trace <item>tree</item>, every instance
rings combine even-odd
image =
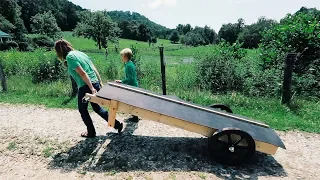
[[[198,46],[199,45],[204,45],[205,43],[204,37],[198,32],[194,31],[191,31],[184,36],[184,41],[186,45]]]
[[[320,11],[314,9],[310,9],[307,11],[299,11],[295,14],[288,14],[285,18],[281,19],[279,24],[276,24],[269,29],[263,32],[262,37],[263,35],[261,46],[266,54],[264,54],[264,57],[267,62],[274,63],[283,63],[276,61],[276,56],[283,53],[294,52],[299,53],[303,53],[304,56],[296,61],[297,65],[295,68],[295,71],[301,73],[306,70],[309,64],[314,60],[320,58],[320,34],[319,36],[320,28]]]
[[[81,22],[77,24],[76,28],[74,30],[74,34],[78,36],[84,36],[85,38],[92,39],[96,42],[100,50],[102,46],[103,47],[106,48],[109,40],[112,41],[116,41],[120,35],[121,32],[117,24],[118,23],[113,22],[111,18],[107,15],[105,11],[98,11],[93,13],[87,12],[81,13]]]
[[[150,28],[149,30],[146,25],[142,24],[141,23],[138,27],[138,40],[141,41],[147,42],[147,41],[151,39],[152,35],[151,34]]]
[[[42,35],[46,35],[49,37],[54,38],[52,39],[57,38],[60,36],[61,36],[61,30],[58,26],[55,18],[51,11],[47,11],[49,12],[45,12],[42,14],[37,14],[31,18],[31,23],[32,21],[31,28],[33,33],[37,33]]]
[[[16,27],[4,17],[0,14],[0,29],[5,32],[12,32]]]
[[[180,40],[179,33],[177,30],[174,30],[170,36],[170,41],[172,41],[174,43],[178,42]]]
[[[222,26],[219,31],[219,38],[222,39],[226,40],[227,42],[231,43],[231,44],[236,42],[238,38],[238,35],[242,32],[244,25],[244,21],[241,17],[236,24],[230,24],[232,23],[222,25]]]
[[[161,25],[154,23],[144,16],[140,14],[135,12],[125,11],[110,11],[106,13],[111,17],[111,19],[119,24],[120,24],[124,21],[131,22],[136,22],[134,23],[138,26],[141,24],[145,25],[149,30],[150,32],[149,34],[155,37],[160,38],[165,38],[167,39],[169,37],[167,33],[166,33],[169,29]],[[119,26],[122,31],[124,31],[124,29],[121,29],[123,28]],[[134,31],[132,28],[132,32]],[[171,33],[170,31],[169,36]]]
[[[212,29],[208,26],[205,26],[203,32],[204,30],[205,44],[212,44],[216,42],[217,40],[217,33]]]
[[[243,31],[239,34],[238,38],[239,42],[243,43],[243,48],[257,48],[262,38],[262,33],[263,31],[268,29],[273,25],[277,23],[275,20],[267,19],[264,17],[260,17],[257,22],[243,28]]]
[[[176,30],[177,30],[179,34],[183,34],[184,25],[180,24],[178,24],[176,28]]]
[[[8,33],[12,34],[15,40],[19,41],[23,41],[25,37],[24,34],[26,31],[24,24],[21,18],[20,19],[21,13],[21,8],[17,3],[15,0],[1,0],[0,3],[0,10],[2,17],[0,20],[2,21],[1,26],[7,28],[8,31],[9,29]]]
[[[320,97],[320,49],[320,12],[316,9],[303,9],[294,14],[288,14],[285,18],[281,19],[279,23],[274,25],[268,30],[264,31],[262,35],[263,37],[261,41],[261,56],[264,61],[265,68],[282,69],[284,57],[286,53],[298,53],[299,57],[295,61],[293,72],[293,79],[294,89],[297,94],[306,93],[304,94]]]
[[[76,25],[79,21],[79,17],[78,12],[85,11],[79,6],[75,5],[67,0],[16,0],[19,6],[21,6],[22,18],[26,27],[29,32],[31,32],[31,23],[32,25],[31,17],[35,16],[36,14],[43,13],[47,11],[51,11],[55,18],[59,27],[64,31],[70,31],[74,29]]]
[[[190,24],[186,24],[183,28],[182,30],[184,35],[191,31],[192,31],[192,26]]]

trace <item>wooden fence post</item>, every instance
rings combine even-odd
[[[163,96],[164,95],[166,95],[166,76],[165,67],[164,56],[163,51],[164,49],[162,45],[160,48],[160,53],[161,67],[162,83]]]
[[[288,104],[288,106],[291,102],[292,94],[291,90],[292,82],[292,76],[294,65],[294,63],[297,57],[297,54],[295,53],[288,53],[286,57],[285,63],[284,74],[282,98],[282,104]]]
[[[6,76],[4,70],[4,68],[1,62],[0,63],[0,75],[1,85],[4,92],[8,92],[7,91]]]

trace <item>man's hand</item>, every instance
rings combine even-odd
[[[122,81],[121,80],[117,80],[114,82],[118,83],[122,83]]]

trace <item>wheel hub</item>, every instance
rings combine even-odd
[[[230,148],[229,146],[229,151],[233,153],[234,153],[234,147],[232,145]]]

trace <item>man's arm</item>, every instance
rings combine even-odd
[[[81,66],[78,66],[75,70],[83,80],[89,87],[93,94],[97,93],[96,89],[94,88],[90,79],[86,72],[85,72]]]

